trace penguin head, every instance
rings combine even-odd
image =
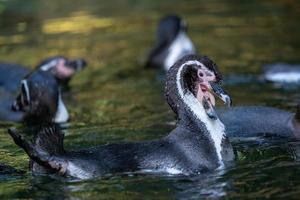
[[[86,67],[87,63],[84,59],[78,59],[70,60],[65,57],[61,56],[56,56],[45,59],[36,68],[42,71],[47,71],[51,73],[59,82],[60,84],[67,85],[70,80],[74,74],[82,70]]]
[[[172,43],[172,42],[180,32],[186,32],[187,30],[187,25],[185,21],[177,15],[173,14],[165,17],[160,20],[157,31],[157,38],[160,44],[161,43],[168,43],[168,44]]]

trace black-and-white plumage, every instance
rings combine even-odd
[[[24,78],[21,82],[20,91],[16,99],[12,104],[13,111],[18,112],[21,116],[21,120],[28,124],[37,124],[50,123],[54,122],[59,123],[65,122],[68,120],[69,116],[65,106],[62,100],[60,91],[59,86],[56,79],[48,72],[38,70],[30,74]]]
[[[219,117],[226,127],[227,136],[230,138],[233,137],[242,137],[246,138],[255,137],[284,137],[294,139],[300,139],[300,105],[298,105],[295,113],[290,112],[276,108],[260,106],[240,106],[228,108],[218,108],[217,111]]]
[[[19,65],[13,64],[4,63],[0,63],[0,121],[7,121],[22,122],[24,113],[22,112],[11,112],[11,105],[15,99],[15,95],[18,91],[21,85],[23,89],[29,89],[26,86],[26,80],[23,78],[30,73],[29,69]],[[77,72],[82,70],[87,64],[85,60],[81,59],[70,60],[65,57],[61,56],[55,56],[46,59],[36,66],[35,71],[46,71],[55,78],[58,82],[60,87],[64,87],[67,86],[69,81],[73,75]],[[59,103],[59,111],[56,118],[56,122],[65,122],[68,118],[68,114],[62,101],[61,95],[60,94]],[[47,80],[44,81],[47,82]]]
[[[196,53],[194,46],[187,34],[187,25],[179,16],[175,15],[169,15],[160,20],[157,31],[157,39],[155,47],[151,51],[148,57],[146,64],[147,67],[162,68],[167,72],[171,66],[178,60],[184,56],[190,54]]]
[[[264,67],[264,76],[263,74],[264,79],[271,82],[278,83],[296,84],[300,84],[300,65],[295,64],[277,63],[276,64],[272,64],[266,65]]]

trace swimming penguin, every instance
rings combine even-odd
[[[23,121],[23,114],[18,112],[11,112],[11,105],[20,86],[20,84],[23,79],[30,71],[30,70],[21,66],[12,64],[3,64],[3,62],[0,66],[0,121],[10,121],[19,122]],[[36,71],[45,71],[54,77],[55,77],[59,84],[60,88],[66,88],[71,77],[77,72],[81,71],[86,65],[86,61],[82,59],[68,60],[67,58],[60,56],[56,56],[44,60],[36,67]],[[57,121],[64,122],[69,118],[66,115]],[[61,95],[59,97],[61,100]],[[64,110],[63,108],[59,110]],[[42,82],[42,80],[39,81]],[[47,80],[44,81],[47,82]]]
[[[39,63],[36,68],[37,70],[48,71],[55,77],[58,79],[61,85],[67,85],[72,76],[77,72],[81,71],[87,64],[85,60],[81,59],[70,60],[65,57],[61,56],[55,56],[46,59]],[[14,92],[18,90],[20,81],[28,74],[29,74],[31,70],[27,68],[20,65],[14,64],[4,63],[0,63],[0,88],[9,92]]]
[[[298,105],[296,112],[297,113],[293,113],[279,109],[275,108],[259,106],[240,106],[228,108],[218,108],[217,111],[219,117],[226,127],[227,135],[229,138],[234,137],[285,137],[295,139],[300,139],[300,105]]]
[[[165,96],[168,103],[176,115],[178,120],[176,128],[170,132],[167,136],[157,140],[116,144],[108,144],[80,150],[70,151],[64,150],[63,145],[63,137],[59,130],[55,127],[46,127],[38,133],[36,140],[32,143],[28,141],[15,129],[9,129],[9,133],[17,145],[24,149],[31,159],[43,167],[45,171],[62,175],[76,177],[81,179],[90,178],[107,174],[129,172],[157,172],[161,173],[189,175],[201,173],[211,170],[224,167],[226,163],[234,159],[232,147],[226,136],[224,125],[219,119],[215,112],[215,95],[222,99],[226,104],[230,105],[231,101],[229,96],[222,89],[220,83],[222,78],[215,63],[207,57],[201,56],[188,55],[177,61],[167,74],[167,79],[165,89]]]
[[[19,121],[23,121],[27,124],[37,124],[50,123],[54,122],[59,123],[65,122],[69,119],[69,115],[61,97],[61,94],[57,80],[49,72],[37,70],[27,76],[21,80],[20,85],[20,91],[14,102],[10,105],[12,110],[16,112],[19,117]]]
[[[196,53],[195,47],[190,39],[187,34],[187,25],[185,21],[176,15],[168,15],[160,20],[157,31],[157,36],[156,34],[157,39],[155,47],[151,51],[147,59],[146,67],[157,68],[162,68],[167,72],[171,66],[178,60],[184,56],[190,54]]]
[[[264,80],[276,83],[289,84],[300,84],[300,65],[294,64],[278,63],[274,63],[276,64],[272,64],[266,65],[264,67],[264,73],[263,78]]]

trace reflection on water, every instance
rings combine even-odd
[[[300,48],[300,28],[298,24],[300,13],[299,1],[288,0],[262,1],[204,1],[200,0],[182,1],[167,0],[162,2],[149,0],[133,1],[116,0],[112,1],[80,0],[75,2],[68,0],[38,0],[12,0],[0,2],[0,60],[34,67],[42,58],[58,54],[74,57],[84,57],[89,63],[89,67],[71,81],[72,90],[67,100],[72,121],[68,126],[66,141],[67,148],[78,148],[110,142],[133,141],[158,138],[164,135],[172,129],[173,115],[164,101],[162,83],[155,72],[143,69],[142,62],[153,43],[157,20],[165,14],[175,12],[181,14],[189,23],[189,33],[199,52],[208,55],[216,61],[227,78],[225,89],[233,96],[234,105],[264,105],[293,110],[300,98],[299,88],[282,89],[273,85],[252,81],[261,74],[263,65],[276,62],[295,63],[299,62]],[[300,180],[299,159],[299,142],[256,140],[252,141],[233,141],[237,157],[235,164],[221,172],[200,175],[195,177],[180,177],[149,175],[117,175],[98,179],[82,181],[53,177],[33,176],[29,173],[23,176],[0,176],[0,198],[53,198],[57,199],[72,198],[81,199],[92,198],[96,199],[145,198],[159,199],[176,198],[180,199],[208,197],[217,198],[226,196],[230,199],[259,198],[272,198],[276,196],[288,199],[299,197]],[[6,129],[13,125],[0,122],[0,161],[24,170],[27,170],[28,159],[24,152],[15,146],[6,133]]]

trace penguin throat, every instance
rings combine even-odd
[[[168,49],[168,53],[166,58],[164,61],[164,67],[165,71],[168,71],[171,66],[178,60],[184,56],[190,54],[196,53],[195,49],[192,42],[189,38],[184,31],[180,31]]]
[[[185,63],[181,66],[180,67],[177,73],[176,80],[177,89],[181,100],[191,112],[192,112],[196,119],[202,122],[206,128],[213,143],[215,147],[219,162],[220,165],[223,166],[222,155],[221,156],[223,138],[225,137],[225,127],[221,121],[217,118],[211,118],[207,112],[206,104],[202,102],[208,101],[205,98],[205,94],[206,90],[202,90],[201,88],[197,90],[196,96],[189,90],[184,90],[182,85],[181,84],[182,72],[183,68],[187,65],[200,65],[202,66],[203,64],[196,60],[193,61],[189,61]],[[213,100],[212,99],[207,103],[212,105]],[[198,101],[200,100],[197,98],[199,98],[203,101]]]
[[[58,105],[56,113],[54,120],[55,123],[63,123],[68,121],[69,117],[69,115],[65,105],[61,97],[61,95],[59,91],[58,104]]]

